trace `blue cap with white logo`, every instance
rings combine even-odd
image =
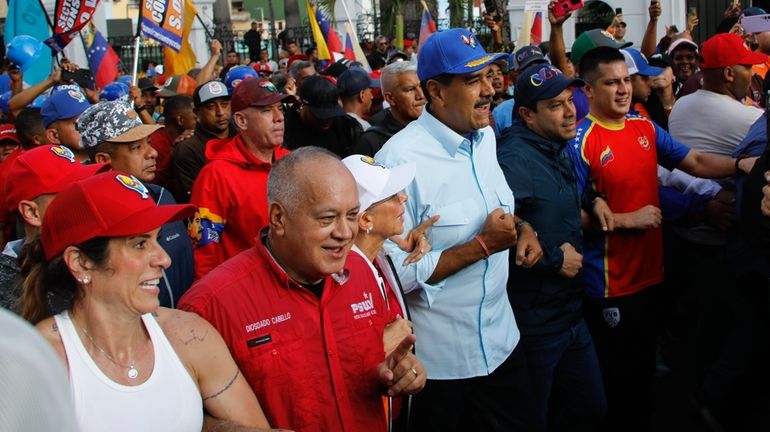
[[[75,85],[66,85],[55,88],[50,95],[43,103],[41,107],[41,115],[44,123],[44,127],[48,128],[52,123],[59,120],[68,119],[78,116],[91,105],[84,94],[81,92],[79,87]]]
[[[514,98],[517,106],[530,106],[538,101],[550,99],[557,96],[566,89],[570,87],[581,87],[586,84],[582,80],[570,78],[565,75],[557,68],[550,64],[539,64],[534,65],[522,72],[515,85],[514,94]]]
[[[619,50],[623,53],[628,70],[630,75],[634,75],[636,74],[647,77],[652,76],[657,76],[663,73],[664,69],[659,67],[651,66],[647,60],[641,52],[633,48],[627,48]]]
[[[444,74],[463,74],[476,72],[486,67],[495,60],[508,58],[508,53],[487,53],[481,44],[471,32],[466,29],[456,28],[433,34],[420,49],[417,68],[418,78],[422,81]]]

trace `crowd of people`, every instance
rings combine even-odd
[[[82,431],[191,430],[404,431],[650,431],[655,405],[653,386],[656,376],[681,373],[696,419],[709,430],[763,430],[754,420],[766,399],[770,304],[770,161],[767,154],[766,73],[770,65],[770,32],[745,33],[740,19],[766,12],[733,4],[716,34],[703,41],[692,40],[698,17],[690,16],[684,33],[672,28],[656,41],[662,3],[652,0],[643,40],[633,48],[620,14],[608,28],[583,31],[569,48],[563,39],[564,18],[549,12],[549,43],[498,53],[501,25],[488,18],[495,48],[487,50],[472,31],[456,27],[433,34],[419,49],[410,38],[401,52],[384,36],[378,37],[365,65],[347,60],[324,62],[285,39],[278,59],[271,59],[254,24],[248,35],[249,61],[212,39],[208,62],[186,74],[166,77],[158,65],[145,64],[137,81],[125,75],[103,89],[61,78],[79,67],[64,60],[45,81],[23,88],[23,73],[10,65],[11,94],[0,105],[7,123],[0,126],[0,321],[0,383],[0,429]]]

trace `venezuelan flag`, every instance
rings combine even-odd
[[[310,23],[312,35],[317,47],[318,55],[319,60],[332,60],[327,44],[316,17],[315,7],[311,4],[309,0],[306,0],[308,15],[308,19]]]

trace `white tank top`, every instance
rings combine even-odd
[[[114,382],[102,372],[85,349],[69,315],[66,311],[54,317],[60,332],[69,367],[70,384],[78,423],[83,432],[161,431],[201,431],[203,422],[203,407],[199,389],[175,352],[159,325],[151,314],[142,315],[142,319],[152,341],[155,359],[152,374],[146,382],[136,386],[127,386]]]

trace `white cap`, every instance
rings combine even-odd
[[[413,181],[416,171],[416,164],[411,162],[391,168],[387,168],[383,165],[376,162],[372,157],[356,154],[346,157],[342,161],[352,174],[357,184],[360,207],[359,213],[367,210],[372,204],[385,199],[403,190]]]

